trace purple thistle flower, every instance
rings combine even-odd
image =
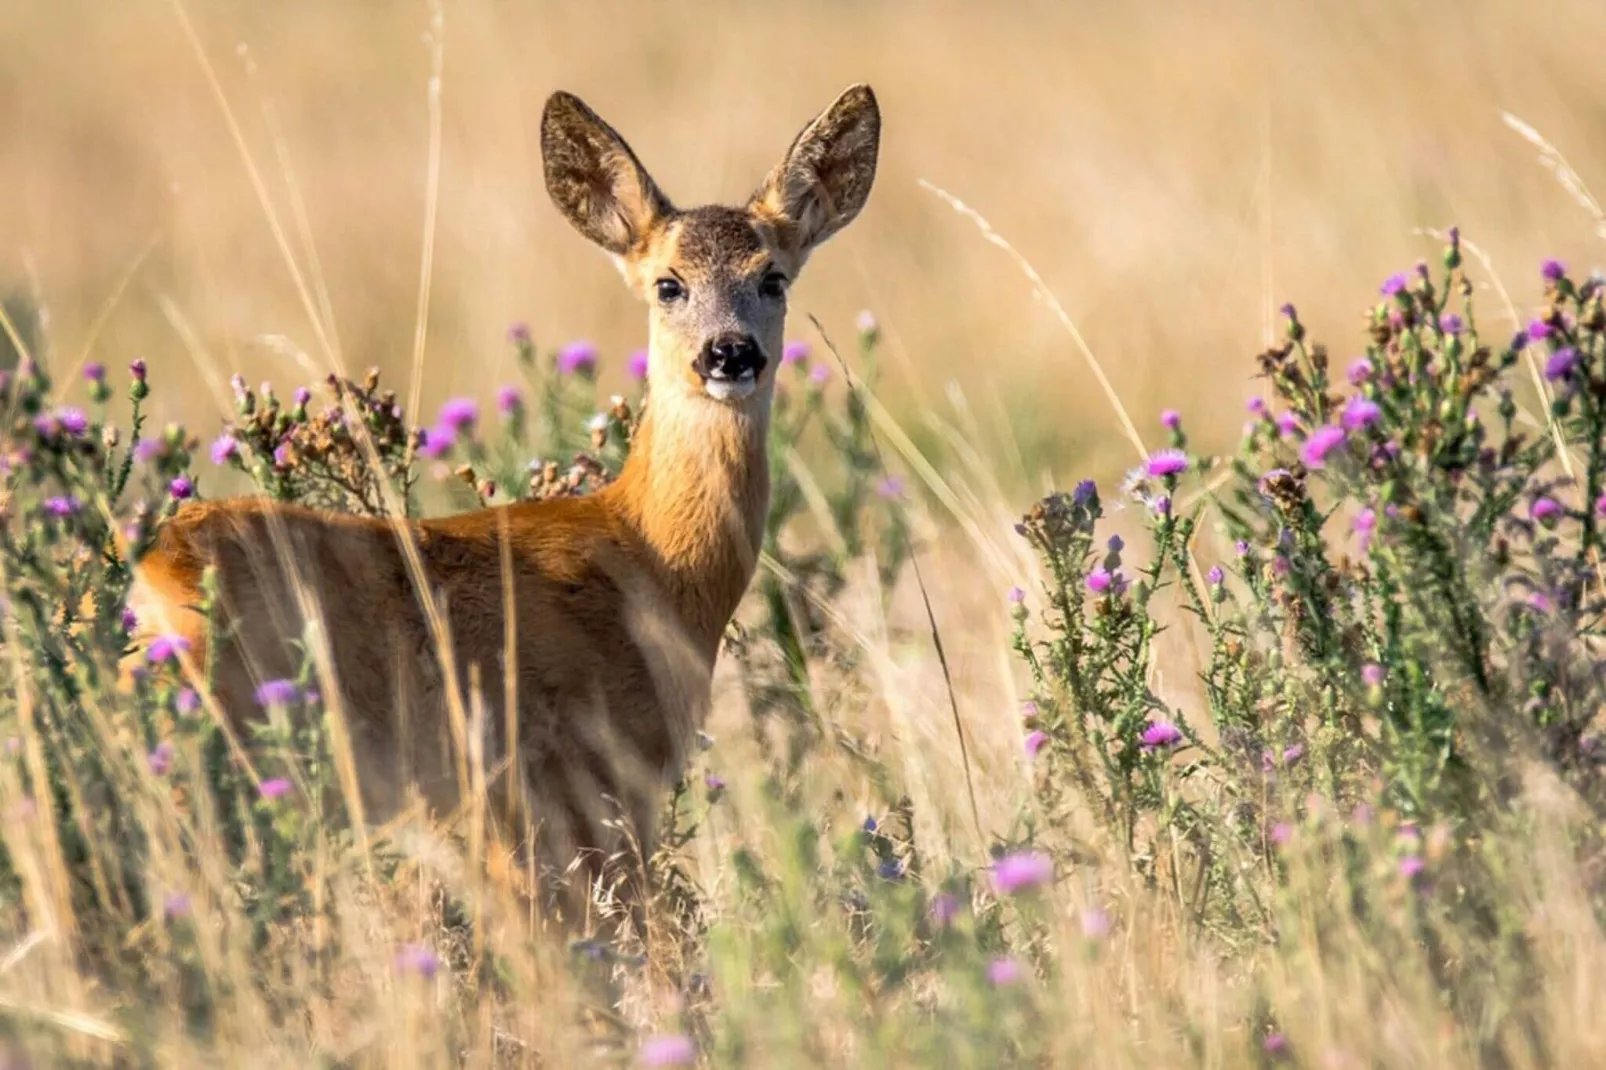
[[[1040,709],[1037,703],[1032,700],[1026,700],[1021,703],[1020,710],[1022,719],[1029,719],[1034,718],[1039,715]]]
[[[1112,920],[1106,911],[1098,907],[1090,907],[1082,911],[1080,915],[1081,928],[1084,938],[1091,940],[1099,940],[1108,935],[1112,928]]]
[[[1579,364],[1579,356],[1577,350],[1570,345],[1556,350],[1547,361],[1544,371],[1545,378],[1549,381],[1554,382],[1568,378],[1572,374]]]
[[[1606,516],[1606,493],[1604,493],[1595,501],[1595,511],[1598,516]]]
[[[99,383],[104,381],[106,374],[106,368],[103,363],[92,362],[85,365],[82,371],[83,378],[90,383]]]
[[[285,441],[278,444],[273,451],[272,458],[274,465],[281,469],[288,469],[291,465],[293,458],[293,452],[289,442]]]
[[[1163,449],[1150,455],[1144,469],[1151,478],[1163,478],[1176,476],[1186,470],[1189,462],[1186,454],[1178,449]]]
[[[1206,575],[1207,582],[1212,586],[1220,586],[1224,581],[1225,575],[1223,569],[1218,565],[1212,567]]]
[[[1408,276],[1403,273],[1395,273],[1387,278],[1380,288],[1380,293],[1386,297],[1393,297],[1404,291],[1408,285]]]
[[[1542,320],[1535,320],[1529,324],[1526,330],[1527,340],[1535,342],[1543,341],[1551,335],[1551,327]]]
[[[1146,727],[1140,737],[1143,751],[1148,752],[1177,745],[1184,739],[1183,734],[1175,725],[1167,721],[1156,721]]]
[[[877,830],[879,826],[877,821],[873,815],[867,815],[861,827],[866,833],[874,834]]]
[[[1285,846],[1293,837],[1293,826],[1287,822],[1276,822],[1269,831],[1269,838],[1276,846]]]
[[[170,661],[177,662],[182,654],[187,653],[191,648],[191,642],[184,636],[176,634],[155,636],[147,647],[147,659],[150,663],[160,665]]]
[[[512,324],[508,329],[507,336],[510,343],[521,348],[529,346],[532,340],[532,336],[528,324],[521,321]]]
[[[1095,480],[1085,479],[1078,482],[1072,492],[1072,501],[1074,505],[1086,507],[1097,498],[1097,486]]]
[[[449,452],[456,445],[456,430],[446,426],[437,426],[423,432],[422,439],[418,449],[419,454],[428,459],[439,459]]]
[[[1303,745],[1296,743],[1284,749],[1282,756],[1282,761],[1285,766],[1291,766],[1296,764],[1304,757],[1305,749]]]
[[[518,388],[509,384],[499,389],[496,396],[497,409],[505,416],[510,416],[521,410],[523,402]]]
[[[188,915],[191,909],[191,899],[187,894],[179,892],[166,894],[163,901],[163,913],[166,920],[173,921]]]
[[[292,786],[289,780],[285,778],[271,778],[261,782],[258,788],[260,797],[269,801],[280,799],[291,791]]]
[[[405,973],[414,973],[427,980],[432,979],[438,971],[440,964],[438,956],[426,946],[421,944],[407,944],[396,955],[395,963],[398,970]]]
[[[1553,258],[1548,258],[1542,261],[1541,268],[1542,277],[1546,280],[1553,283],[1558,281],[1565,276],[1565,265],[1560,261]]]
[[[1530,596],[1528,604],[1535,611],[1540,614],[1548,614],[1554,609],[1554,604],[1550,596],[1542,592],[1536,592]]]
[[[1379,686],[1385,678],[1385,669],[1378,663],[1368,663],[1361,668],[1361,676],[1364,683],[1371,687]]]
[[[1445,313],[1440,317],[1439,325],[1442,332],[1451,336],[1459,336],[1464,329],[1464,323],[1462,317],[1454,313]]]
[[[138,622],[137,613],[130,607],[125,606],[122,610],[120,619],[121,625],[125,632],[131,633],[136,629]]]
[[[1234,546],[1235,552],[1239,557],[1247,557],[1251,550],[1251,547],[1247,540],[1240,539],[1236,541]]]
[[[1262,1048],[1268,1055],[1279,1055],[1285,1053],[1288,1047],[1288,1042],[1285,1035],[1280,1032],[1273,1032],[1265,1037],[1262,1042]]]
[[[136,382],[142,383],[146,380],[147,372],[146,362],[142,359],[135,359],[130,364],[130,371],[133,377]]]
[[[1347,432],[1342,428],[1328,425],[1314,431],[1302,448],[1301,455],[1308,468],[1317,469],[1325,466],[1327,457],[1333,450],[1340,447],[1346,442]]]
[[[1112,584],[1112,574],[1102,566],[1098,566],[1089,572],[1085,580],[1086,587],[1091,593],[1102,594],[1108,591]]]
[[[147,754],[147,763],[152,775],[159,777],[165,776],[171,771],[175,750],[172,743],[164,741],[159,743]]]
[[[1278,553],[1273,556],[1271,564],[1271,568],[1274,575],[1280,577],[1288,575],[1292,570],[1292,565],[1290,560],[1284,553]]]
[[[1375,530],[1376,522],[1376,513],[1371,507],[1362,508],[1353,521],[1353,529],[1362,536],[1368,536]]]
[[[1276,427],[1280,436],[1285,438],[1292,437],[1299,431],[1299,420],[1292,412],[1283,412],[1276,417]]]
[[[1176,431],[1180,429],[1182,421],[1180,413],[1175,410],[1168,409],[1161,412],[1160,418],[1161,424],[1169,430]]]
[[[1284,303],[1280,308],[1280,313],[1286,318],[1290,320],[1297,320],[1297,311],[1295,306],[1291,303]]]
[[[1267,412],[1266,404],[1263,398],[1257,395],[1249,398],[1246,404],[1247,409],[1250,414],[1258,418],[1263,418]]]
[[[809,374],[809,378],[810,382],[816,385],[823,385],[829,380],[831,373],[829,366],[824,363],[815,363],[810,367]]]
[[[1023,603],[1027,594],[1020,586],[1012,586],[1007,593],[1007,601],[1013,605],[1019,605]]]
[[[1378,421],[1382,415],[1382,411],[1378,403],[1359,395],[1352,397],[1346,405],[1341,415],[1341,423],[1346,430],[1353,431],[1370,425]]]
[[[299,689],[293,681],[286,679],[277,679],[264,682],[256,689],[255,698],[258,705],[263,707],[280,706],[287,706],[296,702],[300,695]]]
[[[1170,497],[1165,495],[1161,495],[1153,501],[1152,507],[1157,516],[1164,517],[1170,517],[1172,510],[1172,502]]]
[[[63,432],[72,437],[80,437],[88,430],[89,424],[88,418],[82,410],[72,407],[64,407],[56,410],[55,418]]]
[[[1049,741],[1049,736],[1044,732],[1039,730],[1031,732],[1025,739],[1024,746],[1028,758],[1036,758],[1038,754]]]
[[[561,374],[579,374],[588,376],[594,373],[598,362],[599,351],[595,345],[586,340],[577,340],[563,347],[557,355],[557,367]]]
[[[627,361],[627,372],[633,379],[643,380],[647,377],[649,362],[648,350],[639,349],[631,353]]]
[[[453,398],[442,404],[438,418],[438,426],[451,428],[454,433],[470,428],[476,423],[479,417],[478,405],[472,400],[467,398]]]
[[[222,466],[238,455],[238,441],[230,434],[224,433],[210,445],[210,456],[213,464]]]
[[[696,1060],[696,1048],[691,1038],[682,1034],[662,1034],[649,1037],[643,1042],[638,1054],[638,1062],[645,1067],[664,1067],[690,1065]]]
[[[1548,525],[1564,515],[1564,510],[1560,503],[1548,497],[1542,497],[1533,502],[1530,508],[1530,518],[1537,522]]]
[[[1397,864],[1399,874],[1408,881],[1414,880],[1426,869],[1426,863],[1420,856],[1413,854],[1401,856]]]
[[[55,415],[46,413],[35,417],[32,423],[34,430],[39,437],[47,440],[56,438],[61,433],[61,424]]]
[[[857,315],[854,323],[861,334],[875,334],[879,329],[879,323],[873,312],[868,309],[863,309]]]
[[[714,793],[722,792],[727,786],[726,782],[716,774],[710,773],[705,775],[705,786],[709,792]]]
[[[188,476],[181,475],[174,478],[169,484],[169,494],[175,500],[185,500],[193,497],[195,490],[193,482]]]
[[[1023,975],[1023,970],[1018,960],[1007,956],[994,959],[987,968],[987,980],[996,987],[1004,987],[1011,986],[1019,982]]]
[[[1107,549],[1112,553],[1120,553],[1125,547],[1124,541],[1119,534],[1111,534],[1107,541]]]
[[[786,342],[783,348],[781,362],[784,367],[803,363],[808,359],[811,353],[811,347],[807,342],[801,341]]]
[[[1000,894],[1013,895],[1050,882],[1054,874],[1053,861],[1048,855],[1033,851],[1020,851],[1000,857],[991,868],[994,887]]]
[[[888,475],[879,481],[876,487],[876,493],[881,499],[889,501],[901,500],[905,494],[905,485],[902,479],[895,475]]]
[[[82,509],[82,505],[75,497],[68,495],[66,496],[54,496],[44,500],[42,506],[46,514],[57,519],[66,519],[78,514]]]
[[[1369,380],[1374,373],[1374,366],[1368,358],[1360,357],[1353,361],[1347,369],[1347,379],[1352,386],[1359,386]]]
[[[953,895],[946,893],[940,893],[932,898],[929,907],[929,913],[933,922],[940,927],[947,928],[958,914],[959,906],[957,900]]]
[[[134,459],[140,463],[147,463],[156,458],[162,453],[163,446],[159,440],[147,438],[141,438],[135,444],[132,451]]]
[[[302,408],[311,401],[311,392],[306,386],[296,388],[293,394],[293,402],[296,408]]]
[[[187,716],[192,715],[200,708],[200,696],[194,689],[186,687],[180,689],[177,693],[174,700],[175,709],[179,714]]]

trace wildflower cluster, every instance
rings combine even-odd
[[[210,445],[211,462],[244,472],[272,497],[332,510],[379,516],[387,514],[386,493],[407,503],[414,483],[413,454],[424,445],[424,435],[409,428],[393,391],[379,391],[379,371],[371,369],[360,383],[331,374],[323,384],[329,400],[318,413],[311,412],[312,391],[299,386],[286,405],[266,382],[254,392],[239,375],[232,380],[237,414]]]
[[[1326,348],[1311,344],[1295,307],[1284,306],[1285,340],[1258,358],[1268,396],[1252,398],[1242,448],[1212,497],[1231,553],[1202,573],[1194,560],[1200,511],[1181,516],[1178,481],[1212,464],[1189,454],[1179,414],[1161,415],[1171,441],[1132,472],[1123,491],[1144,506],[1152,542],[1146,567],[1130,577],[1120,536],[1098,539],[1103,503],[1091,483],[1041,502],[1019,525],[1046,567],[1045,605],[1039,618],[1017,611],[1016,646],[1034,680],[1024,726],[1041,798],[1050,817],[1089,804],[1126,838],[1145,867],[1169,856],[1170,880],[1195,872],[1201,889],[1220,888],[1225,911],[1242,910],[1222,859],[1277,851],[1322,807],[1378,803],[1415,821],[1450,814],[1465,822],[1485,802],[1473,754],[1496,739],[1502,751],[1531,736],[1559,769],[1581,777],[1595,762],[1590,726],[1606,698],[1593,653],[1606,603],[1599,569],[1602,468],[1606,453],[1606,324],[1601,279],[1575,283],[1554,260],[1542,266],[1547,307],[1519,335],[1493,349],[1480,338],[1454,229],[1437,276],[1425,265],[1387,280],[1368,318],[1368,345],[1337,377]],[[1211,638],[1203,681],[1218,744],[1209,747],[1150,690],[1155,594],[1172,586]],[[1537,415],[1520,406],[1523,364],[1546,389]],[[1175,834],[1191,845],[1192,861],[1161,848]]]

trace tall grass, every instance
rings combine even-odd
[[[760,577],[728,637],[713,719],[667,806],[644,925],[562,943],[520,892],[521,874],[472,804],[441,822],[412,811],[380,828],[355,828],[344,800],[338,720],[322,700],[314,657],[300,679],[264,682],[262,726],[246,740],[228,736],[177,647],[157,639],[120,683],[130,564],[181,502],[208,492],[224,467],[272,497],[356,512],[428,512],[589,491],[619,470],[639,404],[598,394],[604,358],[589,344],[549,353],[518,327],[509,338],[522,376],[488,403],[456,397],[425,426],[372,376],[286,392],[234,383],[234,413],[214,439],[146,417],[167,382],[139,361],[126,379],[94,364],[81,371],[87,407],[66,406],[39,353],[5,377],[4,649],[12,683],[1,701],[0,1037],[39,1065],[651,1065],[1588,1066],[1603,1058],[1596,1020],[1602,941],[1600,551],[1606,500],[1606,283],[1544,264],[1541,313],[1514,335],[1479,318],[1460,236],[1452,231],[1440,262],[1387,279],[1346,362],[1333,360],[1292,305],[1253,368],[1265,385],[1231,456],[1199,451],[1184,412],[1160,414],[1152,451],[1119,487],[1086,481],[1006,517],[958,412],[941,459],[920,454],[875,399],[883,339],[873,318],[862,319],[851,383],[825,351],[789,346],[774,418],[775,493]],[[910,553],[936,606],[953,611],[956,550],[930,516],[934,503],[962,514],[965,552],[1001,578],[985,606],[936,619],[937,639],[965,640],[947,685],[938,673]],[[984,689],[971,656],[991,631],[1002,682]],[[599,891],[599,918],[622,909]]]

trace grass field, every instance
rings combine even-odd
[[[621,1065],[1538,1067],[1606,1065],[1596,1014],[1606,947],[1598,730],[1606,414],[1606,316],[1594,268],[1605,220],[1586,186],[1606,187],[1599,5],[1044,3],[558,4],[58,3],[0,6],[0,277],[10,344],[29,352],[4,383],[4,653],[11,678],[0,708],[0,1043],[20,1065],[549,1066]],[[312,804],[350,756],[315,699],[259,742],[262,763],[294,789],[266,795],[234,764],[169,667],[154,662],[133,696],[112,686],[127,573],[111,532],[147,532],[173,509],[180,477],[209,497],[271,487],[248,462],[212,465],[205,447],[238,412],[231,375],[279,390],[375,365],[419,426],[450,396],[473,397],[487,414],[474,449],[416,469],[426,512],[472,507],[456,463],[522,497],[522,463],[584,446],[586,420],[616,391],[635,397],[625,356],[644,342],[643,311],[546,199],[535,123],[552,88],[575,90],[620,129],[677,201],[734,200],[749,192],[807,117],[857,80],[874,84],[886,117],[881,172],[866,214],[810,262],[789,323],[830,382],[789,371],[772,451],[778,495],[769,554],[719,671],[707,741],[675,797],[645,934],[571,945],[542,935],[473,807],[450,824],[408,820],[355,837],[340,807]],[[515,428],[491,417],[496,388],[517,381],[545,418]],[[578,337],[600,345],[597,378],[557,375],[552,351]],[[522,321],[537,341],[522,361],[507,328]]]

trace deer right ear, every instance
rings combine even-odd
[[[623,138],[578,98],[561,90],[549,97],[542,115],[541,142],[547,190],[558,208],[580,233],[614,256],[623,256],[639,247],[656,222],[674,210]]]
[[[881,119],[876,98],[868,84],[852,86],[800,133],[781,163],[774,169],[749,204],[754,211],[780,229],[802,256],[853,220],[867,201],[877,168]]]

